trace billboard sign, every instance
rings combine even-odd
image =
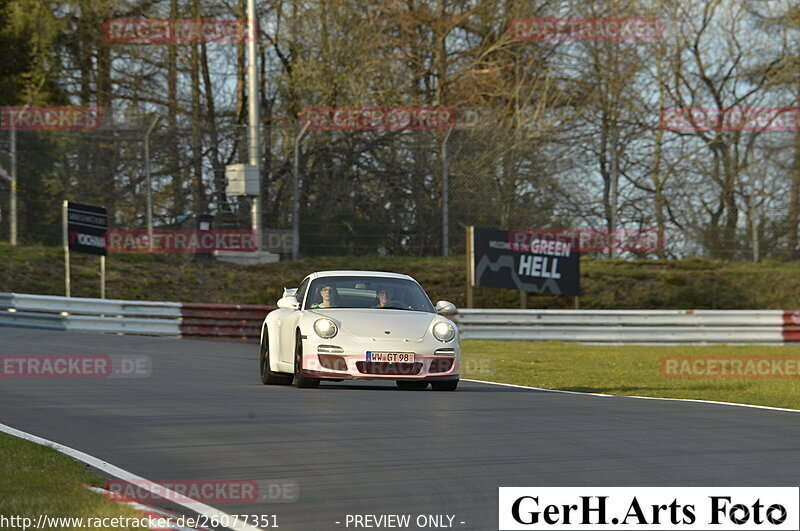
[[[67,206],[67,225],[69,250],[89,254],[106,256],[107,252],[105,235],[108,229],[107,210],[103,207],[82,204],[68,201]]]
[[[574,236],[569,234],[562,234],[554,236],[541,236],[535,233],[502,230],[491,228],[471,227],[472,251],[470,258],[473,275],[473,285],[511,289],[533,293],[580,296],[580,255]]]

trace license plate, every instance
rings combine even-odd
[[[366,362],[386,362],[409,363],[414,363],[414,353],[384,352],[374,352],[368,351],[366,354]]]

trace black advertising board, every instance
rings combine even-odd
[[[472,227],[472,250],[471,265],[474,275],[474,285],[510,289],[534,293],[579,296],[580,264],[578,248],[573,236],[567,234],[554,237],[545,237],[533,231],[523,229],[510,231],[490,228]]]
[[[69,247],[71,251],[103,256],[107,255],[105,237],[108,226],[107,219],[107,210],[102,207],[82,204],[69,201],[67,205],[68,239]]]

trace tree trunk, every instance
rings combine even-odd
[[[800,222],[800,133],[796,133],[794,137],[794,157],[791,172],[790,204],[787,218],[788,240],[788,255],[790,259],[796,259],[800,258],[800,249],[798,249],[798,225]],[[800,103],[800,85],[798,88],[798,103]]]
[[[192,183],[192,202],[193,212],[197,215],[206,213],[207,206],[203,181],[203,146],[202,115],[200,87],[200,74],[199,43],[192,43],[190,55],[191,66],[191,105],[192,121],[191,125],[192,137],[192,166],[193,170]],[[193,14],[196,20],[200,18],[200,11],[199,0],[193,0]]]
[[[177,217],[185,212],[185,208],[182,177],[180,167],[178,132],[178,124],[177,120],[178,112],[177,85],[177,44],[171,43],[167,45],[167,93],[168,135],[169,171],[171,175],[171,189],[173,198],[171,216],[173,223]],[[178,19],[178,11],[177,0],[170,0],[170,19]]]
[[[209,68],[208,60],[207,47],[205,43],[201,43],[201,64],[204,90],[205,94],[207,114],[205,122],[208,124],[210,141],[210,159],[212,166],[213,175],[214,197],[216,204],[217,211],[227,211],[226,207],[224,165],[221,159],[219,149],[219,135],[218,131],[213,89]]]

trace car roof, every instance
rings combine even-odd
[[[407,275],[403,274],[389,272],[373,271],[345,270],[334,270],[330,271],[321,271],[313,273],[308,277],[312,279],[327,277],[342,276],[362,276],[388,278],[392,278],[410,280],[417,282],[413,278]]]

